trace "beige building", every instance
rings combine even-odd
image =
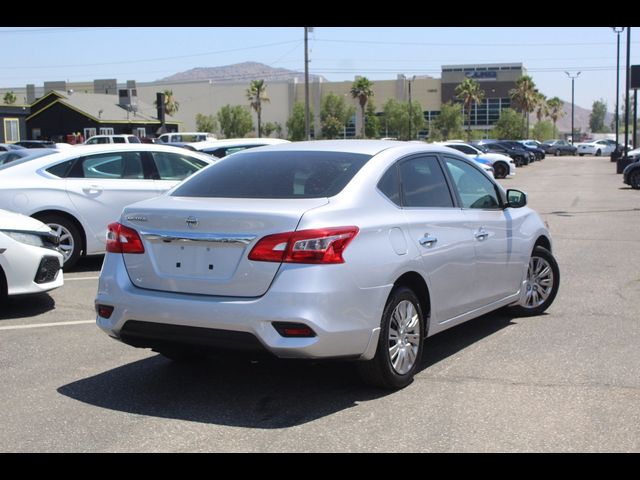
[[[410,99],[420,102],[428,125],[433,117],[438,115],[442,103],[452,99],[455,87],[465,78],[478,78],[486,94],[485,102],[473,111],[473,128],[487,129],[496,122],[501,109],[509,106],[508,90],[514,86],[517,78],[525,72],[522,64],[486,64],[482,65],[458,65],[442,66],[442,79],[428,76],[416,76],[409,78],[399,74],[395,80],[372,80],[376,108],[380,113],[386,101],[392,98],[403,103]],[[13,91],[19,102],[29,104],[51,90],[97,93],[118,94],[118,89],[135,88],[139,99],[151,105],[155,102],[157,92],[171,90],[180,108],[172,118],[180,122],[184,131],[196,131],[196,114],[216,115],[220,108],[228,104],[245,106],[251,113],[257,128],[256,113],[250,110],[246,94],[250,81],[226,81],[222,82],[207,80],[168,82],[136,82],[130,79],[125,83],[118,83],[116,79],[98,79],[91,82],[69,83],[61,81],[47,82],[41,88],[30,84],[25,88],[0,88],[0,96],[7,91]],[[283,127],[283,136],[287,137],[286,124],[295,102],[304,103],[305,83],[293,80],[267,80],[267,93],[271,101],[263,105],[262,122],[276,122]],[[320,131],[320,107],[323,96],[329,93],[344,96],[347,103],[355,107],[355,119],[345,130],[345,137],[353,137],[360,129],[362,122],[361,113],[356,100],[351,97],[350,90],[353,80],[336,82],[318,80],[309,84],[310,102],[314,112],[312,123],[316,132]],[[424,136],[427,132],[422,130],[417,136]],[[381,136],[388,136],[386,132],[381,132]]]

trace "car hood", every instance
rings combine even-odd
[[[46,232],[51,231],[49,227],[36,219],[23,215],[0,209],[0,230],[36,231],[41,232]]]

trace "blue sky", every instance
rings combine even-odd
[[[364,75],[373,81],[396,78],[398,73],[439,76],[442,64],[522,62],[544,95],[570,100],[572,84],[563,71],[582,72],[575,84],[576,105],[590,109],[594,100],[605,99],[610,112],[614,110],[615,98],[616,34],[608,27],[316,27],[310,35],[310,72],[322,75],[332,81],[353,79],[355,75]],[[46,80],[90,81],[96,78],[115,78],[122,80],[151,81],[195,67],[212,67],[247,61],[258,61],[272,66],[304,71],[303,27],[21,27],[0,27],[0,40],[4,44],[0,74],[0,87],[22,87],[29,82],[40,86]],[[640,64],[640,43],[637,39],[640,29],[632,27],[631,46],[631,64]],[[626,65],[626,31],[621,36],[621,67]],[[621,70],[621,92],[624,88],[624,75]]]

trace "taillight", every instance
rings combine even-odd
[[[145,252],[141,239],[137,231],[121,224],[117,222],[115,222],[108,225],[106,240],[106,252],[117,253],[140,254]]]
[[[257,243],[251,251],[248,258],[255,261],[319,264],[331,264],[344,263],[343,252],[359,231],[357,226],[305,230],[275,234],[264,237]]]

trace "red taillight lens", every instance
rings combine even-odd
[[[107,252],[118,253],[141,254],[145,252],[140,236],[136,231],[117,222],[115,222],[108,225],[106,241],[106,248]]]
[[[357,226],[304,230],[270,235],[263,238],[256,244],[250,253],[248,259],[256,261],[320,264],[329,264],[344,263],[343,252],[359,231]]]
[[[106,305],[99,304],[95,306],[95,308],[98,315],[99,316],[108,319],[110,318],[114,310],[114,308],[115,307]]]

